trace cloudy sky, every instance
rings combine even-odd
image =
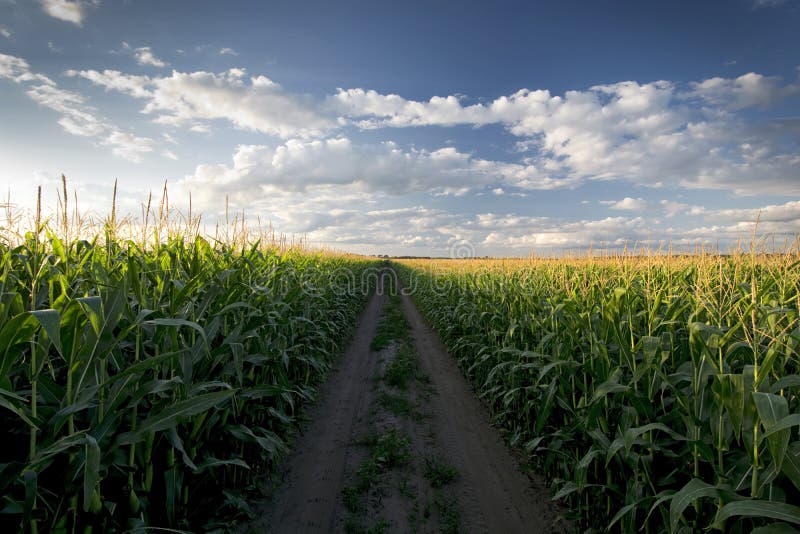
[[[280,1],[196,2],[133,0],[0,0],[0,187],[19,206],[30,205],[38,183],[51,200],[64,172],[84,208],[103,216],[110,205],[114,177],[119,179],[121,209],[133,212],[167,180],[172,204],[186,206],[189,192],[209,225],[224,211],[226,195],[232,208],[271,222],[277,230],[340,249],[364,253],[518,255],[553,253],[579,247],[618,247],[625,243],[723,244],[748,236],[760,209],[762,233],[782,237],[800,232],[800,0],[477,2]]]

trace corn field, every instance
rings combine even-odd
[[[216,519],[248,512],[248,493],[263,487],[264,475],[270,472],[286,450],[299,405],[315,397],[315,387],[340,350],[368,294],[351,284],[373,264],[359,257],[312,252],[241,243],[232,245],[176,234],[147,243],[115,238],[112,227],[94,239],[64,238],[70,228],[51,228],[37,216],[34,227],[18,243],[0,242],[0,427],[4,432],[0,455],[0,525],[3,531],[100,532],[158,527],[205,531],[229,524]]]
[[[569,260],[405,261],[394,264],[407,287],[493,413],[497,423],[508,430],[511,443],[527,452],[535,470],[549,479],[556,498],[565,500],[578,529],[659,532],[697,531],[710,528],[731,532],[788,532],[800,522],[800,374],[798,357],[800,353],[800,263],[796,254],[753,255],[675,257],[671,256]]]

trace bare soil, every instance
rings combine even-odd
[[[388,296],[374,294],[361,317],[350,346],[321,389],[317,404],[308,410],[309,421],[296,438],[277,484],[260,508],[261,516],[246,529],[252,532],[428,532],[511,533],[564,532],[570,530],[540,480],[524,473],[490,421],[485,407],[479,402],[456,364],[409,297],[402,295],[402,309],[409,323],[418,366],[414,379],[403,389],[388,384],[382,377],[401,347],[395,342],[378,352],[369,350]],[[374,444],[387,436],[403,444],[403,459],[397,466],[383,461]],[[431,465],[449,468],[456,476],[438,480],[431,476]],[[364,483],[366,467],[375,466],[375,457],[382,468]],[[386,401],[402,399],[401,409]]]

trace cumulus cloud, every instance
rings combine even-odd
[[[325,105],[332,111],[346,117],[356,118],[356,124],[363,128],[426,126],[432,125],[447,126],[466,123],[480,125],[497,122],[497,118],[493,116],[485,106],[479,104],[463,107],[459,97],[453,95],[445,97],[434,96],[427,102],[409,101],[396,94],[383,95],[374,90],[356,89],[339,89],[336,95],[328,97]]]
[[[625,197],[624,199],[617,201],[600,201],[601,204],[609,205],[609,209],[617,210],[638,211],[646,209],[650,203],[641,198],[637,198]]]
[[[81,0],[41,0],[42,7],[45,13],[54,18],[81,26],[86,15],[86,7],[93,4],[97,5],[100,0],[95,0],[92,2],[88,2]]]
[[[701,98],[711,105],[728,109],[736,110],[755,107],[766,108],[771,106],[782,100],[800,94],[800,84],[796,82],[791,84],[784,84],[782,78],[775,76],[765,76],[751,72],[733,79],[715,77],[699,82],[692,83],[693,90],[688,94]]]
[[[757,220],[764,223],[774,222],[779,223],[787,223],[792,222],[797,223],[800,219],[800,201],[790,201],[783,204],[776,204],[768,205],[756,208],[744,209],[727,209],[713,210],[706,213],[706,219],[714,221],[728,221],[726,222],[740,221],[753,222]]]
[[[233,49],[228,47],[224,47],[220,49],[219,54],[220,56],[224,55],[236,56],[240,55]]]
[[[340,90],[326,100],[326,106],[350,123],[363,128],[502,124],[512,134],[523,139],[516,144],[519,151],[532,153],[535,167],[549,177],[583,182],[591,180],[623,180],[653,187],[671,185],[689,188],[732,189],[741,194],[756,194],[768,191],[780,194],[800,193],[800,184],[792,178],[800,173],[800,165],[794,151],[780,151],[780,132],[766,137],[747,120],[734,112],[747,108],[765,107],[800,94],[797,83],[784,84],[781,79],[751,73],[732,79],[715,78],[692,84],[684,89],[664,80],[642,84],[632,81],[596,86],[580,91],[568,91],[562,95],[553,95],[547,90],[522,90],[487,103],[464,105],[458,96],[434,97],[427,101],[410,101],[393,94],[385,95],[361,89]]]
[[[530,187],[533,181],[539,179],[522,165],[479,159],[450,147],[433,150],[404,150],[394,143],[356,144],[346,137],[321,140],[292,139],[276,147],[257,145],[241,145],[235,152],[232,165],[218,164],[199,165],[193,175],[187,177],[183,182],[186,187],[200,189],[212,199],[218,199],[221,191],[231,194],[251,195],[254,190],[274,195],[283,192],[299,192],[324,186],[334,186],[355,191],[399,195],[417,192],[457,195],[495,183]],[[539,186],[546,188],[550,185],[544,180]]]
[[[706,211],[704,207],[665,199],[660,201],[659,205],[667,218],[672,218],[681,214],[694,216],[703,214]]]
[[[356,206],[369,203],[369,197],[341,202],[330,192],[313,198],[303,195],[291,196],[292,209],[286,208],[284,200],[267,200],[266,206],[283,228],[308,236],[312,241],[336,245],[365,252],[381,253],[388,242],[395,253],[446,255],[454,242],[468,241],[478,255],[489,254],[526,255],[532,250],[548,254],[575,248],[615,249],[641,247],[664,250],[671,246],[674,251],[693,250],[695,246],[716,247],[727,250],[741,242],[749,243],[757,213],[761,210],[760,235],[770,237],[786,238],[791,242],[800,229],[800,203],[790,203],[747,210],[721,210],[698,216],[693,226],[678,228],[664,224],[657,218],[646,216],[571,220],[555,217],[528,216],[504,213],[457,213],[421,206],[415,206],[387,209],[340,209],[341,205]]]
[[[4,26],[0,26],[0,36],[1,36],[7,39],[11,39],[13,35],[13,34],[10,29],[9,29]]]
[[[332,118],[321,113],[310,97],[290,93],[263,75],[248,78],[244,69],[231,69],[225,72],[215,73],[201,71],[189,73],[174,71],[167,77],[132,76],[111,70],[100,72],[93,70],[69,71],[70,75],[82,77],[108,89],[120,91],[147,102],[142,112],[156,115],[156,122],[163,124],[195,126],[201,121],[226,120],[238,128],[265,133],[283,138],[300,137],[306,138],[320,136],[334,128],[336,124]]]
[[[673,187],[730,190],[747,195],[765,193],[800,194],[800,182],[792,178],[800,173],[796,137],[790,134],[791,125],[775,123],[766,130],[740,113],[744,109],[768,107],[783,99],[800,96],[800,82],[785,83],[779,78],[750,73],[734,78],[714,78],[682,86],[666,81],[643,83],[628,81],[554,94],[547,90],[521,90],[485,103],[469,103],[459,95],[435,96],[425,101],[408,100],[399,95],[358,88],[341,90],[321,100],[290,92],[263,75],[249,77],[244,69],[234,68],[222,73],[173,71],[170,76],[153,77],[132,75],[110,70],[68,71],[107,89],[126,93],[145,102],[143,112],[155,115],[155,122],[207,133],[213,120],[225,120],[237,128],[270,134],[286,140],[323,138],[347,128],[369,129],[410,127],[499,124],[519,139],[516,145],[520,160],[505,169],[508,174],[518,173],[517,187],[536,190],[578,186],[592,180],[620,180],[651,187]]]
[[[143,155],[153,151],[155,143],[153,139],[145,137],[139,137],[129,133],[116,130],[112,130],[105,138],[101,140],[101,144],[112,147],[112,153],[128,160],[136,162],[141,161]]]
[[[160,67],[166,67],[168,63],[156,57],[149,46],[133,48],[127,42],[123,42],[122,45],[124,49],[132,53],[137,63],[140,65]]]

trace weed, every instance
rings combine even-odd
[[[440,488],[454,481],[458,475],[458,471],[443,459],[435,456],[429,456],[424,459],[424,477],[429,480],[432,487],[436,488]]]

